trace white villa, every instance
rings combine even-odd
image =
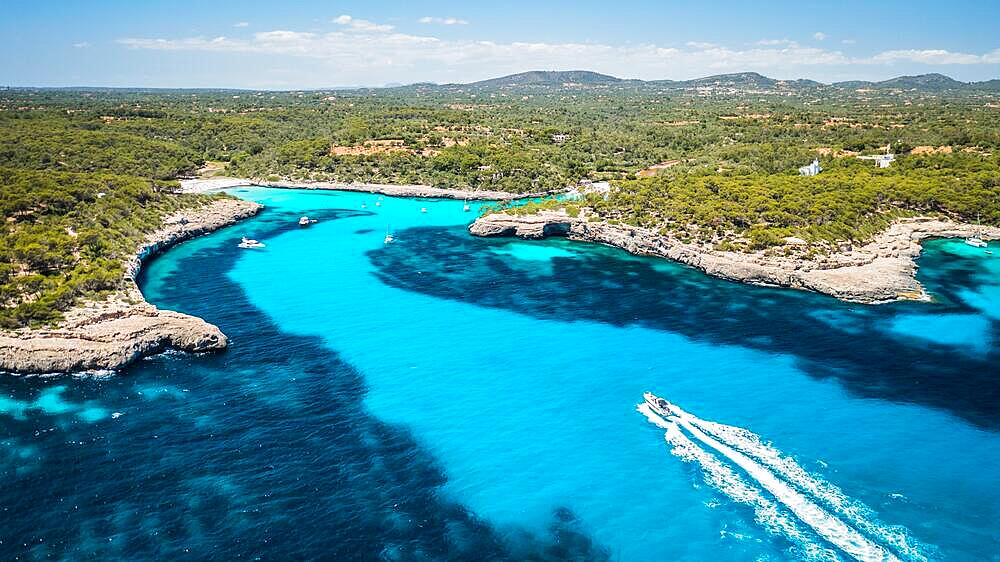
[[[812,163],[806,166],[800,167],[799,170],[800,175],[805,176],[814,176],[820,173],[822,169],[818,161],[818,159],[814,159]]]
[[[895,161],[895,154],[890,152],[891,148],[891,144],[886,147],[886,152],[885,154],[858,156],[859,159],[868,160],[873,160],[878,168],[889,168],[891,164]]]

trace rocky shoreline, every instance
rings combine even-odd
[[[965,237],[979,232],[985,241],[1000,239],[1000,227],[981,227],[928,217],[916,217],[897,221],[865,245],[834,254],[807,259],[774,255],[763,252],[748,253],[718,250],[707,244],[685,242],[644,228],[613,224],[603,221],[590,222],[583,216],[571,217],[563,212],[544,211],[531,215],[491,214],[477,219],[468,229],[476,236],[515,236],[528,239],[537,239],[549,236],[563,236],[573,240],[595,242],[617,247],[638,255],[660,256],[692,266],[717,277],[753,284],[786,287],[823,293],[845,301],[871,304],[903,300],[928,300],[929,296],[915,277],[917,267],[915,261],[921,250],[920,241],[930,238]]]
[[[235,199],[220,199],[198,209],[184,211],[167,218],[162,228],[150,235],[128,264],[124,288],[105,301],[82,303],[66,313],[64,321],[54,328],[0,332],[0,371],[19,374],[58,373],[119,369],[143,357],[169,349],[191,352],[202,352],[225,348],[229,342],[219,328],[197,317],[157,308],[145,301],[135,281],[142,262],[149,257],[177,243],[235,223],[256,214],[262,207],[257,203]]]
[[[365,183],[352,183],[301,181],[267,181],[258,179],[224,178],[207,178],[180,180],[182,191],[189,193],[197,193],[244,186],[266,187],[292,189],[307,189],[361,192],[399,197],[410,197],[471,200],[480,201],[501,201],[548,196],[556,192],[513,193],[498,191],[451,189],[440,188],[424,185],[400,185]]]

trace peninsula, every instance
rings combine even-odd
[[[181,241],[216,230],[256,214],[262,206],[252,202],[230,198],[212,200],[198,207],[179,212],[165,218],[161,227],[147,235],[126,266],[126,273],[118,288],[102,300],[83,300],[65,312],[61,321],[50,327],[24,328],[0,331],[0,371],[19,373],[44,373],[118,369],[142,357],[168,349],[195,352],[218,350],[227,347],[227,338],[219,328],[197,317],[157,308],[145,301],[135,281],[143,260]]]
[[[931,217],[912,217],[896,221],[866,244],[810,259],[765,251],[743,252],[717,249],[712,244],[696,243],[646,228],[611,223],[601,220],[591,222],[587,213],[570,216],[564,211],[540,211],[534,214],[521,215],[494,213],[478,218],[468,229],[476,236],[515,236],[526,239],[539,239],[551,236],[563,236],[569,239],[605,244],[623,249],[633,254],[663,257],[689,265],[717,277],[746,283],[809,290],[829,295],[845,301],[874,304],[900,300],[925,300],[929,297],[915,277],[917,258],[921,250],[920,241],[931,238],[978,236],[985,240],[1000,240],[1000,227],[984,228]]]

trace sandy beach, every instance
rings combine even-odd
[[[180,180],[182,191],[186,193],[201,193],[243,186],[253,186],[292,189],[307,189],[361,192],[401,197],[441,198],[486,201],[497,201],[548,196],[557,192],[536,192],[514,193],[498,191],[449,189],[417,184],[408,185],[298,181],[268,181],[257,179],[219,177],[215,178]]]

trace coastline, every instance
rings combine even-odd
[[[620,248],[633,254],[663,257],[692,266],[714,276],[750,284],[793,288],[821,293],[849,302],[875,304],[903,300],[929,300],[929,296],[915,277],[922,239],[964,237],[980,232],[984,240],[1000,240],[1000,227],[983,227],[927,217],[918,217],[899,220],[863,246],[810,260],[800,258],[770,255],[763,252],[747,253],[717,250],[708,245],[685,242],[644,228],[610,224],[603,221],[589,222],[583,217],[570,217],[562,212],[544,211],[533,215],[491,214],[477,219],[469,228],[470,233],[479,236],[514,236],[527,239],[538,239],[550,236],[563,236],[571,240],[595,242]]]
[[[239,199],[220,199],[197,209],[183,211],[166,218],[161,228],[150,234],[127,264],[124,287],[103,301],[85,301],[67,311],[63,321],[54,328],[13,330],[0,332],[0,372],[23,374],[37,374],[119,369],[143,357],[171,349],[192,352],[201,352],[222,349],[228,345],[227,338],[218,327],[196,317],[172,311],[159,309],[145,301],[136,283],[136,278],[143,262],[150,257],[182,241],[220,229],[257,214],[262,206],[256,203]]]
[[[243,186],[264,187],[288,189],[306,189],[363,192],[398,197],[407,197],[453,199],[464,199],[478,201],[504,201],[548,196],[560,192],[554,191],[523,193],[513,193],[498,191],[455,189],[449,189],[417,184],[405,185],[362,183],[321,182],[313,181],[266,181],[258,179],[220,177],[218,178],[192,179],[180,180],[181,190],[186,193],[201,193]]]

